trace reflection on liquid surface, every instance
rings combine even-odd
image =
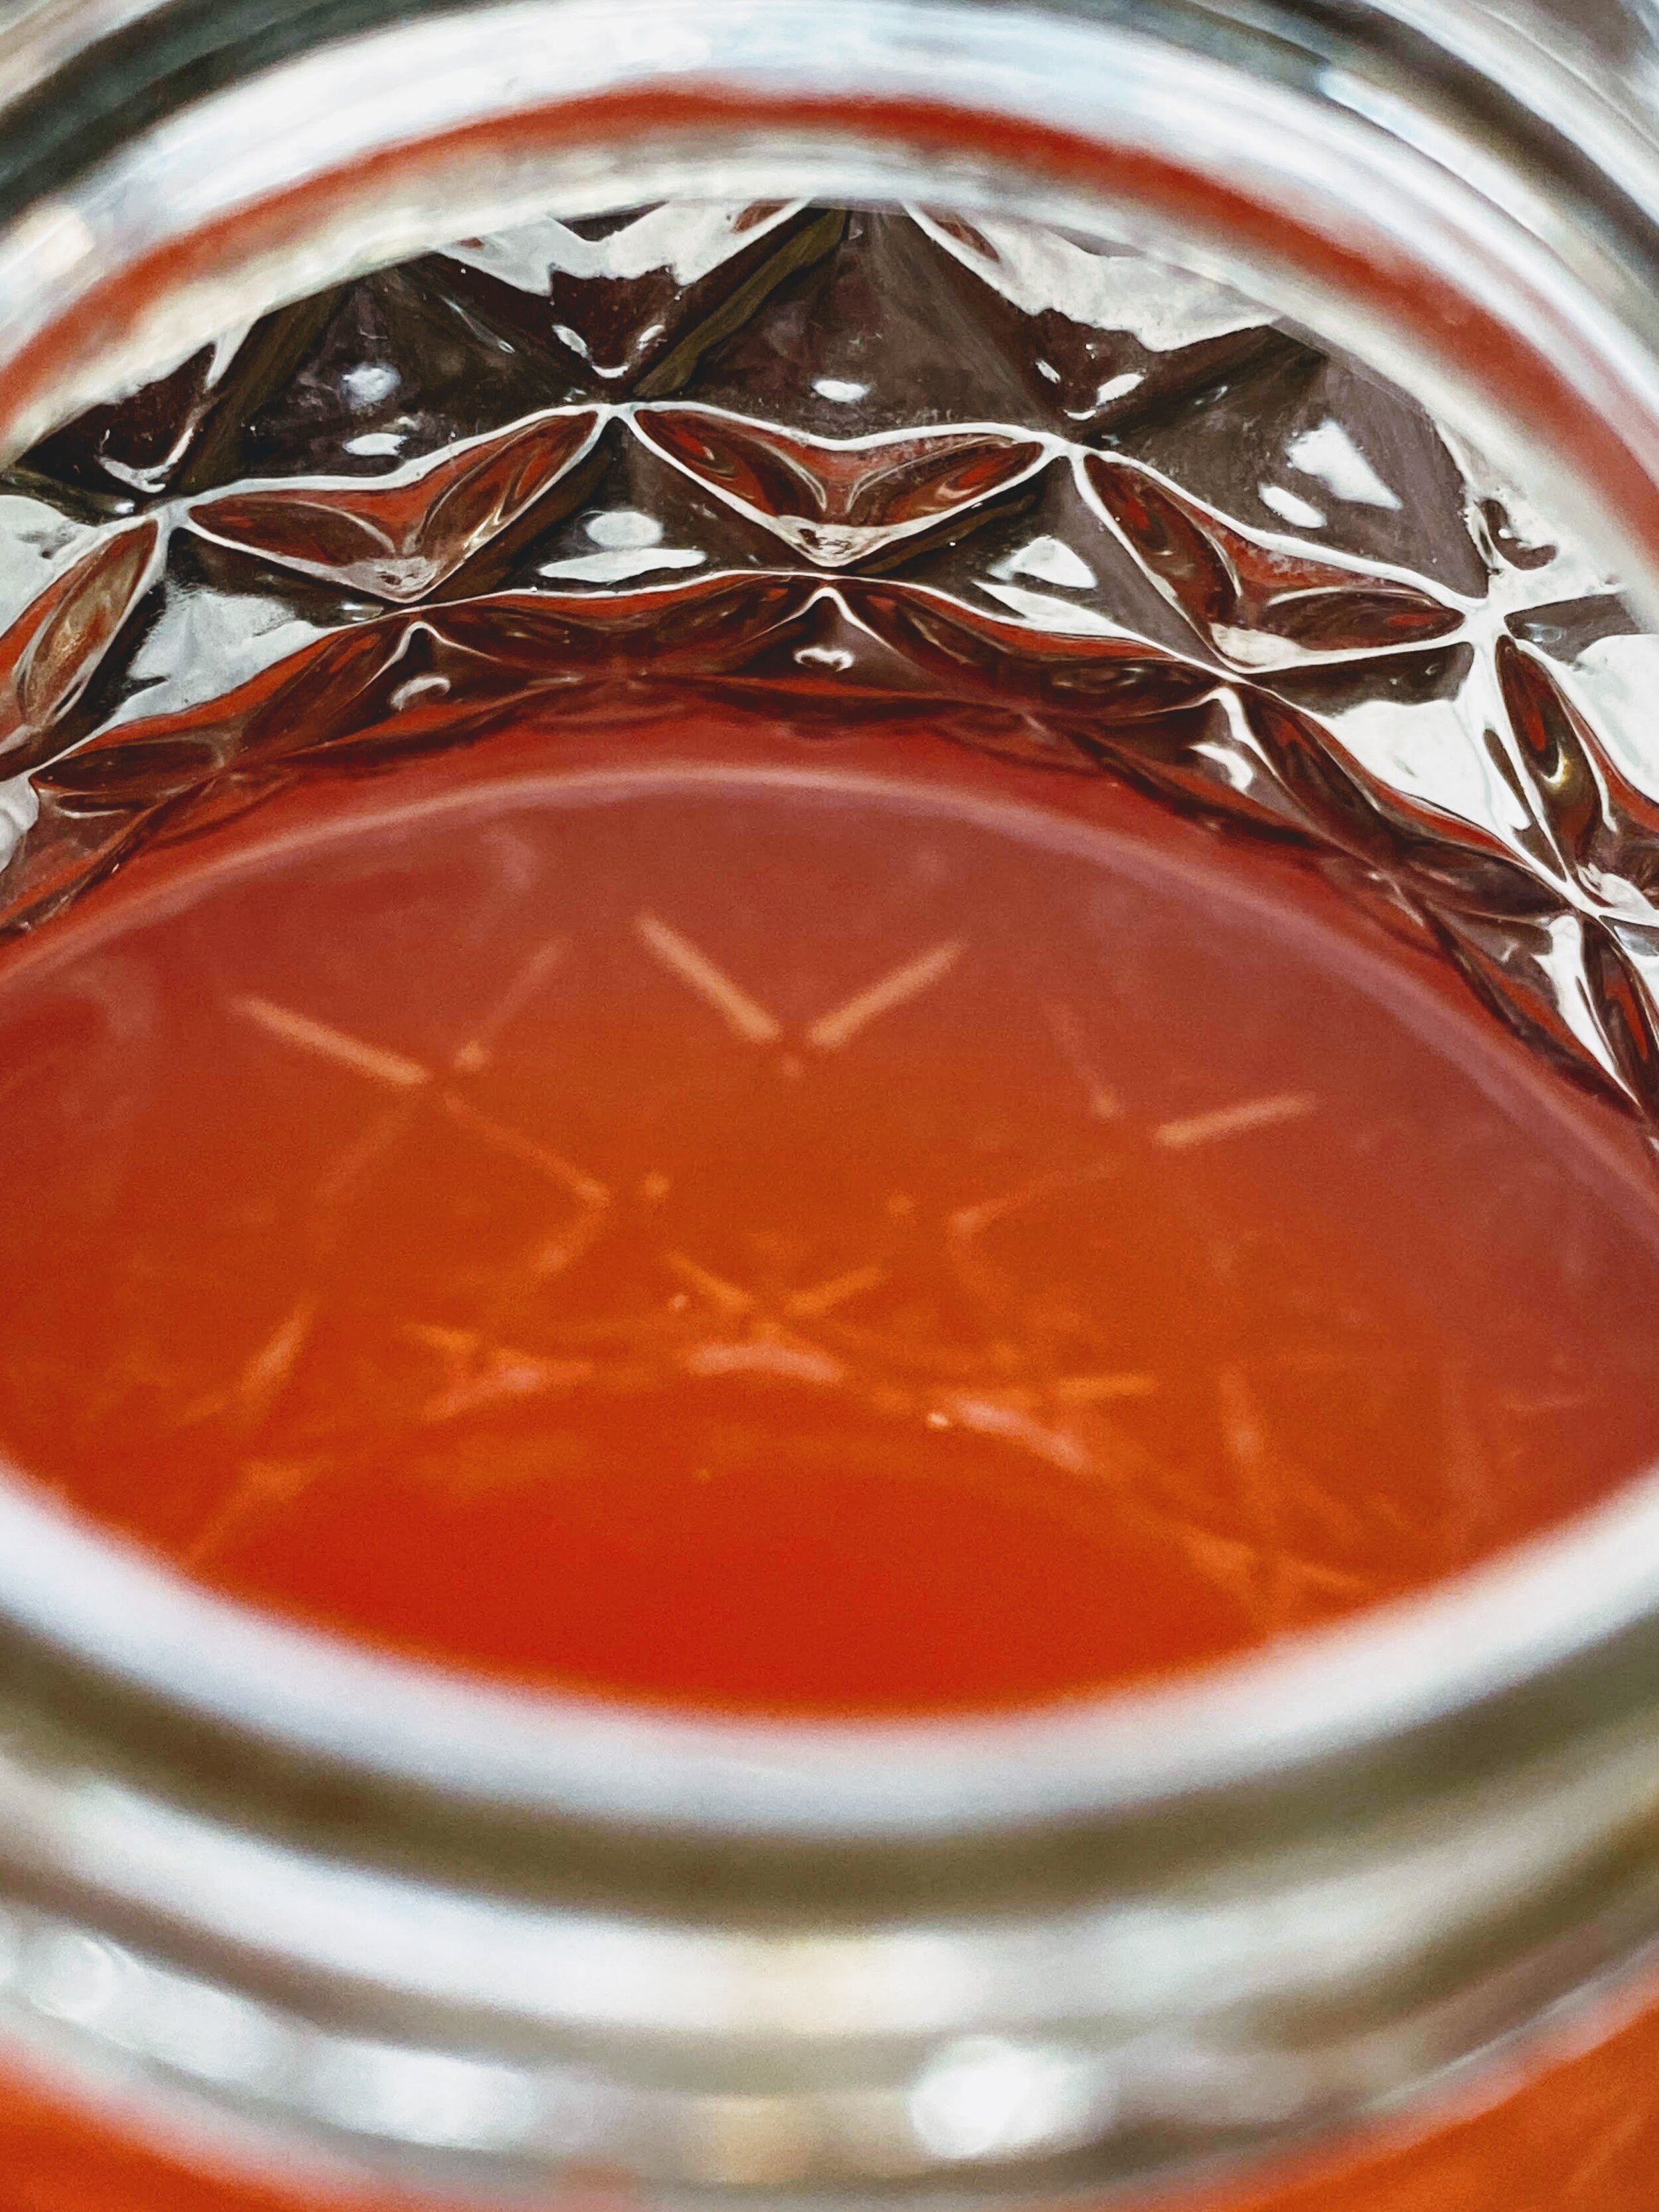
[[[1425,1584],[1596,1497],[1641,1464],[1659,1430],[1659,1375],[1643,1319],[1659,1285],[1659,1220],[1635,1135],[1501,1034],[1421,958],[1331,902],[1288,861],[1225,844],[1104,784],[1042,789],[913,732],[898,755],[687,723],[588,773],[455,754],[312,813],[266,811],[218,851],[137,867],[9,963],[0,993],[11,1205],[0,1224],[0,1442],[28,1472],[216,1588],[409,1650],[513,1677],[709,1706],[810,1712],[954,1709],[1061,1695],[1213,1656]]]

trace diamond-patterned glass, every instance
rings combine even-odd
[[[1656,654],[1612,580],[1400,392],[1214,283],[1125,247],[940,211],[684,204],[471,240],[271,314],[50,436],[11,471],[0,497],[0,927],[34,925],[150,836],[186,836],[303,775],[471,734],[538,697],[617,708],[674,684],[799,719],[884,721],[931,712],[968,742],[1134,781],[1181,802],[1303,845],[1395,927],[1444,949],[1489,1004],[1571,1072],[1644,1114],[1659,1109],[1659,762],[1643,708]]]

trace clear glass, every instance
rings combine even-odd
[[[82,61],[46,9],[15,27],[9,82],[42,84],[9,171],[21,211],[1,242],[15,460],[0,512],[11,720],[0,912],[14,1067],[8,1448],[191,1572],[179,1580],[17,1485],[3,1496],[5,2023],[19,2062],[103,2106],[115,2137],[21,2090],[7,2108],[40,2212],[76,2203],[232,2203],[369,2181],[428,2200],[1096,2200],[1151,2186],[1278,2206],[1638,2203],[1654,2148],[1636,2010],[1654,1923],[1655,1553],[1643,1270],[1659,921],[1650,907],[1657,773],[1643,723],[1651,636],[1644,19],[1168,13],[1152,25],[874,9],[537,10],[333,27],[356,37],[286,55],[227,10],[173,19],[197,76],[169,93],[167,41],[99,23]],[[525,915],[558,871],[502,793],[669,768],[628,800],[645,829],[566,855],[559,948],[590,921],[602,878],[636,972],[780,1089],[732,1122],[761,1166],[921,1094],[929,1054],[994,1032],[971,1073],[1033,1121],[1027,1082],[1078,1157],[1105,1129],[1188,1195],[1255,1141],[1296,1147],[1311,1220],[1372,1204],[1381,1268],[1387,1211],[1358,1170],[1322,1186],[1310,1122],[1346,1080],[1376,1102],[1406,1045],[1367,1039],[1366,989],[1330,1025],[1343,1050],[1296,1081],[1255,1079],[1222,1001],[1295,1009],[1298,930],[1465,1026],[1400,1187],[1452,1188],[1450,1131],[1504,1202],[1471,1282],[1431,1241],[1436,1289],[1537,1385],[1503,1482],[1349,1497],[1316,1484],[1293,1532],[1261,1481],[1238,1342],[1218,1324],[1216,1413],[1239,1479],[1210,1520],[1178,1488],[1158,1498],[1158,1540],[1237,1610],[1190,1659],[1090,1653],[1049,1683],[850,1720],[817,1677],[787,1712],[583,1693],[640,1684],[613,1652],[521,1693],[406,1620],[338,1644],[237,1544],[287,1518],[304,1539],[362,1364],[305,1281],[266,1317],[245,1294],[270,1226],[190,1242],[247,1184],[217,1135],[247,1064],[337,1088],[343,1220],[393,1287],[352,1310],[380,1382],[447,1437],[622,1365],[636,1386],[855,1396],[876,1457],[916,1449],[1090,1474],[1163,1416],[1158,1340],[1055,1304],[1066,1238],[1104,1249],[1100,1175],[1036,1164],[915,1227],[895,1176],[878,1243],[753,1251],[681,1200],[679,1164],[608,1158],[501,1116],[490,1059],[556,957]],[[168,1376],[218,1490],[168,1512],[168,1434],[143,1435],[147,1384],[82,1400],[115,1372],[76,1242],[143,1068],[194,1071],[208,1138],[143,1158],[168,1236],[143,1296],[144,1359],[165,1364],[187,1334],[204,1372]],[[1219,981],[1197,1077],[1130,1054],[1143,1096],[1101,1064],[1087,1017],[1150,932],[1161,867]],[[786,841],[781,793],[828,793],[841,844],[811,863],[811,961],[773,970],[785,924],[757,908],[739,960],[687,918],[714,877],[738,884],[744,852]],[[609,1253],[606,1298],[556,1329],[452,1310],[458,1249],[498,1235],[534,1188],[538,1283]],[[325,952],[338,1003],[289,988],[282,902],[233,911],[240,854],[297,853],[307,991]],[[389,1214],[357,1205],[410,1117],[433,1106],[433,1145]],[[493,824],[481,876],[414,849],[409,823]],[[1108,849],[1141,854],[1133,912],[1060,890]],[[675,874],[663,794],[690,820],[713,777],[724,810]],[[112,1454],[156,1455],[139,1508],[96,1489]],[[214,973],[223,1024],[165,1004],[168,978]],[[906,1155],[967,1146],[945,1085]],[[528,118],[622,102],[575,152]],[[987,981],[967,956],[993,908],[1019,975]],[[923,888],[859,936],[893,854]],[[811,1121],[801,1099],[921,1022]],[[68,946],[82,1026],[64,1030],[53,961]],[[1455,1407],[1433,1431],[1435,1480],[1454,1474]],[[1208,169],[1191,146],[1194,87],[1209,87]]]

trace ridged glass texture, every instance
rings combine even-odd
[[[0,929],[38,925],[149,839],[198,837],[305,777],[356,774],[537,711],[549,732],[674,714],[688,692],[815,732],[925,718],[959,740],[1057,773],[1120,775],[1252,832],[1291,841],[1394,929],[1451,957],[1488,1004],[1559,1065],[1646,1119],[1659,1108],[1659,751],[1647,710],[1659,658],[1610,577],[1398,391],[1217,284],[1139,254],[1013,223],[929,212],[698,204],[473,240],[272,314],[50,437],[0,483]],[[242,1999],[20,1905],[0,1924],[14,2005],[318,2129],[504,2156],[614,2151],[623,2127],[585,2083],[368,2039]],[[1460,2204],[1599,2201],[1651,2163],[1650,2115],[1629,2100],[1628,2051],[1651,2027],[1580,2062],[1518,2129],[1535,2175],[1470,2124],[1360,2173],[1345,2203],[1393,2209],[1426,2189]],[[685,2164],[706,2117],[669,2089],[629,2107],[640,2166]],[[897,2164],[938,2151],[936,2079],[893,2092]],[[1042,2079],[1062,2124],[1097,2124],[1082,2074]],[[971,2046],[957,2112],[984,2098]]]
[[[963,742],[1069,771],[1116,774],[1265,833],[1303,841],[1345,887],[1414,939],[1439,945],[1504,1018],[1574,1073],[1645,1116],[1659,1111],[1659,760],[1645,712],[1659,659],[1611,578],[1395,389],[1218,284],[1139,254],[1018,224],[931,211],[671,204],[471,240],[274,313],[38,445],[0,487],[0,927],[36,924],[149,837],[194,836],[303,775],[350,769],[484,729],[533,703],[586,724],[668,710],[686,689],[813,728],[927,715]]]

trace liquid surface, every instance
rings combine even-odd
[[[392,1648],[510,1678],[700,1707],[808,1714],[944,1711],[1048,1699],[1196,1662],[1425,1584],[1598,1497],[1644,1462],[1659,1430],[1659,1375],[1645,1321],[1659,1292],[1655,1199],[1601,1109],[1575,1097],[1413,957],[1285,898],[1288,875],[1096,787],[1070,815],[954,782],[919,739],[910,785],[811,756],[501,776],[462,759],[277,823],[105,891],[0,966],[0,1063],[11,1202],[0,1215],[0,1447],[34,1478],[220,1591]]]

